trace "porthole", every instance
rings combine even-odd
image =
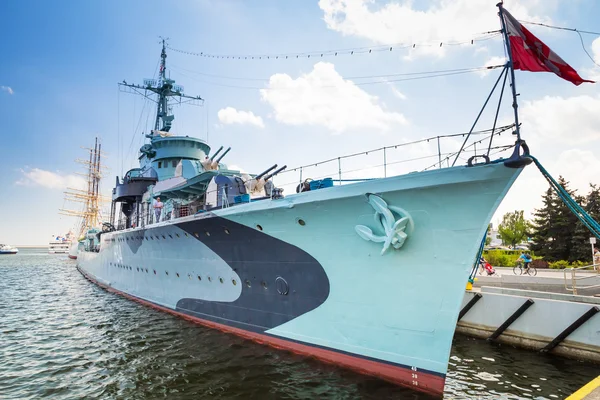
[[[188,274],[188,278],[191,280],[192,279],[191,274]]]
[[[187,237],[188,237],[187,231],[185,234],[184,232],[184,236]]]
[[[154,240],[154,237],[150,236],[150,239],[153,240]]]
[[[223,278],[220,277],[219,280],[221,284],[224,282]]]
[[[235,279],[232,279],[232,283],[234,286],[238,284],[237,283]]]
[[[280,295],[287,295],[289,291],[289,287],[287,281],[283,278],[279,276],[279,277],[276,278],[276,286],[277,290]]]
[[[251,287],[251,283],[247,278],[245,281],[246,286],[249,288]]]
[[[304,220],[300,218],[298,219],[297,220],[298,224],[301,226],[305,226],[306,224]]]
[[[256,227],[259,231],[263,231],[263,229],[261,225],[257,224]]]
[[[165,273],[168,277],[169,274],[168,271],[165,271]]]
[[[208,281],[211,282],[212,282],[212,279],[209,275],[208,277]]]
[[[162,238],[165,239],[166,239],[165,235],[162,235]]]
[[[172,239],[173,239],[172,235],[169,234],[168,236]]]
[[[148,240],[148,237],[145,237],[145,240]]]
[[[140,269],[139,268],[138,266],[137,269],[138,273]]]
[[[146,268],[145,271],[147,273],[150,271]]]
[[[267,283],[265,281],[261,281],[261,286],[266,290],[268,286],[267,287]]]
[[[206,231],[205,232],[206,236],[210,236],[210,232]]]
[[[176,237],[178,238],[181,236],[177,233],[176,232]]]
[[[199,234],[196,232],[195,231],[194,236],[197,236],[195,237],[199,238]]]
[[[179,273],[176,273],[176,275],[179,279],[180,276]]]
[[[226,234],[228,234],[229,236],[230,232],[227,228],[224,228],[225,235]]]
[[[156,270],[153,270],[154,274],[156,275],[157,274]]]
[[[197,278],[200,282],[202,279],[200,275],[198,275]]]

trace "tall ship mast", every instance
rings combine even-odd
[[[60,243],[50,244],[50,251],[60,248],[60,251],[53,252],[69,253],[69,258],[76,259],[80,240],[82,240],[87,232],[94,227],[100,227],[102,223],[102,204],[108,200],[100,194],[100,182],[103,175],[104,167],[102,163],[103,157],[106,156],[101,150],[102,146],[98,138],[95,138],[94,148],[83,148],[89,152],[89,159],[75,159],[76,162],[85,166],[86,173],[76,173],[86,178],[86,189],[73,188],[69,187],[65,192],[65,200],[71,202],[77,203],[81,206],[79,210],[69,209],[60,209],[60,214],[68,216],[77,217],[75,232],[70,232],[64,240]],[[59,241],[58,237],[55,241]]]
[[[142,86],[123,82],[121,88],[147,97],[154,96],[156,115],[154,129],[146,134],[147,142],[138,150],[139,165],[115,180],[109,222],[87,232],[78,260],[78,270],[93,282],[142,303],[222,331],[329,362],[438,396],[443,393],[451,345],[466,284],[492,215],[522,170],[532,162],[528,147],[520,135],[512,58],[504,64],[492,92],[504,77],[498,107],[499,111],[506,82],[510,77],[515,122],[502,129],[512,131],[508,157],[493,158],[492,140],[499,132],[495,124],[485,135],[486,145],[466,145],[480,114],[458,151],[440,160],[436,167],[407,174],[348,182],[342,178],[341,156],[325,161],[338,163],[340,175],[311,181],[301,176],[295,193],[286,194],[273,183],[273,177],[285,173],[286,167],[275,164],[253,175],[230,169],[222,162],[232,147],[213,149],[207,142],[174,130],[172,104],[203,101],[199,96],[188,96],[166,73],[166,46],[163,40],[158,79],[147,79]],[[512,22],[498,4],[508,55],[512,41],[504,21]],[[469,148],[468,161],[459,157]]]

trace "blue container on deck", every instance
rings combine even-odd
[[[250,201],[250,195],[248,194],[241,194],[243,195],[238,195],[234,197],[234,203],[249,203]]]
[[[310,182],[310,190],[315,190],[330,187],[334,186],[333,185],[333,179],[331,178],[325,178],[321,180],[314,180]]]

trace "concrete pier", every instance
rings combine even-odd
[[[477,287],[489,286],[527,290],[543,291],[557,293],[572,294],[572,291],[565,287],[565,270],[537,269],[537,275],[533,277],[528,275],[515,275],[512,268],[495,267],[496,274],[491,276],[477,274],[474,286]],[[577,271],[575,275],[579,278],[585,277],[585,280],[579,280],[575,285],[586,286],[600,285],[600,274],[595,271]],[[600,287],[585,289],[577,289],[577,294],[588,296],[600,295]],[[567,268],[567,286],[572,287],[570,271]]]
[[[600,363],[600,298],[506,288],[492,287],[483,287],[479,290],[467,291],[464,297],[456,331],[460,333],[538,351],[591,361]]]

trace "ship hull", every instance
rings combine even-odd
[[[402,385],[433,394],[442,395],[452,339],[466,281],[483,235],[496,208],[520,172],[500,164],[450,168],[358,183],[292,195],[280,200],[263,200],[136,229],[103,234],[100,252],[79,252],[78,268],[86,277],[102,286],[136,300],[205,325],[277,347],[312,356]]]

